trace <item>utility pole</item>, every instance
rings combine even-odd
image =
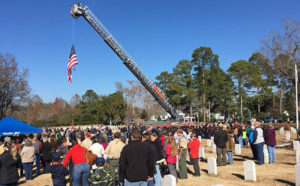
[[[242,95],[241,97],[241,111],[240,109],[241,115],[241,122],[243,122],[243,110],[242,107],[243,109],[242,103],[243,105]]]
[[[297,135],[297,139],[299,139],[299,123],[298,108],[298,71],[296,61],[295,64],[295,85],[296,101],[296,125]]]

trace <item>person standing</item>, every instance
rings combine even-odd
[[[89,137],[89,133],[87,132],[86,131],[84,135],[85,139],[80,143],[81,146],[87,149],[91,148],[89,147],[92,146],[93,142],[92,141]]]
[[[34,158],[36,165],[36,172],[38,176],[40,173],[40,143],[35,136],[32,141],[32,144],[34,148],[35,152]]]
[[[269,127],[266,132],[265,137],[265,142],[267,146],[269,157],[269,163],[275,163],[276,161],[275,149],[276,141],[276,135],[275,130],[273,124],[270,123],[268,126]]]
[[[131,133],[131,142],[123,148],[122,153],[121,151],[119,170],[120,168],[120,181],[124,180],[125,184],[125,186],[147,186],[147,181],[148,179],[152,179],[154,175],[154,170],[153,163],[154,159],[151,150],[148,145],[143,144],[141,141],[141,132],[137,129],[133,129]]]
[[[73,186],[79,186],[80,184],[80,179],[82,183],[82,186],[89,186],[88,181],[90,170],[90,166],[85,157],[85,148],[79,145],[76,139],[72,139],[72,147],[67,153],[65,158],[63,162],[63,166],[66,167],[70,159],[72,160],[73,164],[72,172]]]
[[[154,181],[155,179],[154,185],[157,186],[162,186],[162,179],[160,169],[160,163],[164,161],[164,157],[163,156],[161,143],[159,139],[158,138],[157,133],[153,132],[150,137],[151,143],[152,144],[155,146],[157,155],[157,159],[155,164],[156,172],[154,175]]]
[[[200,172],[198,160],[199,160],[199,153],[200,143],[195,133],[192,133],[191,135],[192,141],[189,142],[188,146],[190,150],[190,158],[194,168],[195,174],[194,176],[196,177],[200,177]]]
[[[51,146],[48,140],[47,135],[43,134],[42,141],[43,139],[43,142],[41,148],[41,154],[44,164],[45,168],[44,166],[44,173],[49,173],[49,170],[50,164],[52,160],[51,150]]]
[[[176,155],[178,154],[178,147],[175,140],[174,136],[169,136],[167,142],[166,146],[165,155],[167,156],[166,159],[168,166],[168,167],[170,174],[176,177],[176,183],[177,181],[177,176],[176,165],[177,159]]]
[[[25,142],[25,146],[22,148],[21,153],[22,164],[25,171],[25,174],[26,180],[32,180],[32,176],[33,172],[32,170],[33,168],[33,164],[34,160],[35,150],[32,144],[31,140],[27,139]]]
[[[186,156],[187,152],[187,140],[183,135],[183,131],[182,129],[178,129],[177,133],[179,145],[178,164],[179,162],[179,178],[182,179],[186,179],[188,178],[187,175]]]
[[[263,152],[264,140],[264,136],[262,128],[259,126],[261,125],[260,122],[255,122],[255,127],[253,135],[253,138],[255,151],[257,155],[258,160],[258,164],[260,165],[264,164],[264,156]]]
[[[214,141],[215,145],[216,143],[217,150],[216,148],[217,154],[217,162],[218,166],[225,166],[227,165],[226,150],[226,143],[228,139],[228,135],[227,135],[226,131],[222,130],[226,127],[222,124],[219,124],[218,129],[219,130],[215,132]]]
[[[119,166],[119,160],[121,153],[122,150],[125,145],[120,139],[121,136],[119,132],[115,132],[117,133],[114,133],[114,139],[110,142],[109,143],[105,151],[106,154],[108,154],[109,164],[108,171],[109,169],[114,181],[116,178],[116,170]]]
[[[226,144],[226,151],[228,159],[228,164],[232,164],[233,163],[233,159],[234,143],[234,135],[231,131],[229,127],[227,130],[228,136],[228,138]]]
[[[0,185],[6,185],[13,186],[17,186],[18,180],[19,180],[18,169],[21,165],[21,161],[20,157],[17,152],[15,147],[12,145],[11,141],[5,141],[2,147],[3,148],[3,152],[0,156]]]

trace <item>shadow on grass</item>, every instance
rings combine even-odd
[[[240,174],[233,173],[232,175],[233,175],[243,180],[244,180],[244,176]]]
[[[282,164],[291,165],[295,165],[295,163],[283,162],[282,163]]]
[[[204,173],[208,174],[208,170],[206,169],[201,169],[201,171],[206,172]]]
[[[274,179],[275,181],[286,184],[286,185],[295,186],[295,183],[285,180],[279,179]]]
[[[234,158],[234,161],[244,161],[244,159],[240,159]]]

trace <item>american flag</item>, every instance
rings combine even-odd
[[[68,76],[68,80],[71,84],[72,72],[71,70],[73,66],[78,64],[76,53],[75,48],[73,43],[70,54],[68,61],[67,68]]]

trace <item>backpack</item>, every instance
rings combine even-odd
[[[248,136],[249,140],[249,143],[252,144],[254,143],[254,137],[253,139],[254,130],[251,130],[249,133],[249,138]]]
[[[113,178],[109,171],[104,168],[99,168],[101,169],[93,169],[91,174],[90,175],[89,180],[88,178],[89,184],[91,186],[112,186],[113,182]]]

